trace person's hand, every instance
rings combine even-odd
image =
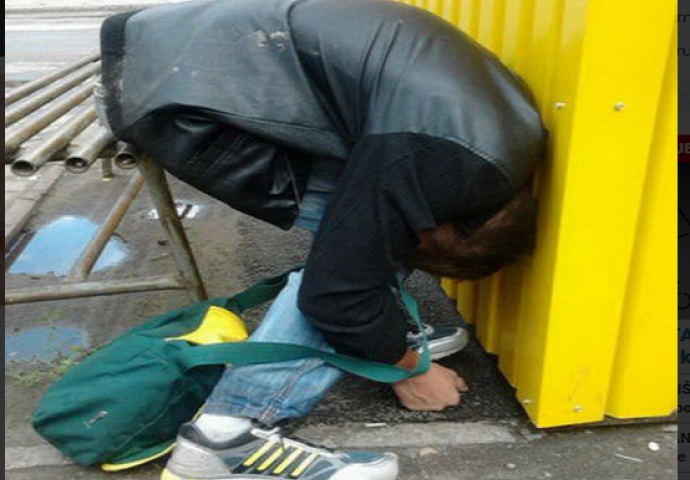
[[[449,407],[458,406],[462,399],[462,394],[467,392],[468,388],[464,380],[455,372],[436,363],[432,363],[429,371],[424,374],[402,381],[393,385],[393,389],[404,407],[413,411],[441,411]]]

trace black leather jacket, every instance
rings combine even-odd
[[[314,158],[329,157],[346,160],[361,138],[384,134],[418,134],[452,141],[479,157],[515,188],[524,183],[543,154],[545,134],[538,112],[524,84],[493,55],[451,25],[428,12],[386,0],[207,0],[154,8],[115,16],[106,21],[102,30],[103,74],[107,119],[116,136],[147,151],[176,176],[241,211],[288,229],[296,219],[298,202]]]

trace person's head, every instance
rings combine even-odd
[[[403,260],[408,268],[420,269],[432,274],[462,280],[477,280],[488,276],[532,251],[535,245],[536,229],[536,202],[532,197],[528,188],[524,188],[487,221],[478,227],[468,231],[464,221],[453,221],[442,224],[437,229],[420,232],[420,246]]]

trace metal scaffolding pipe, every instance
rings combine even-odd
[[[122,142],[118,142],[118,150],[114,158],[115,165],[121,169],[127,170],[136,168],[139,165],[141,152],[139,152],[133,145]]]
[[[166,276],[152,277],[129,280],[98,281],[57,285],[44,287],[37,287],[5,291],[5,305],[89,297],[114,295],[147,291],[174,290],[183,290],[187,287],[179,276],[168,275]]]
[[[13,90],[5,95],[5,106],[12,104],[28,96],[44,87],[85,66],[96,61],[100,58],[100,54],[92,54],[72,64],[66,66],[52,73],[21,86]]]
[[[100,226],[98,231],[91,240],[70,273],[69,279],[73,281],[85,281],[88,277],[105,248],[107,244],[124,217],[140,191],[144,183],[143,175],[136,171],[134,175],[130,180],[106,218]]]
[[[150,196],[159,215],[159,219],[169,239],[171,248],[179,271],[186,286],[189,297],[193,301],[201,301],[208,298],[200,273],[183,226],[178,214],[165,174],[161,166],[156,163],[146,155],[142,160],[139,167],[144,175]]]
[[[22,103],[16,105],[5,112],[5,128],[13,124],[57,98],[66,92],[74,88],[100,71],[100,64],[91,64],[58,81],[41,91],[35,96]]]
[[[101,175],[103,181],[109,181],[115,177],[113,170],[113,161],[111,157],[101,159]]]
[[[72,139],[96,120],[96,114],[95,107],[91,106],[70,120],[60,128],[47,139],[26,152],[12,164],[11,168],[13,173],[18,176],[30,176],[34,174],[52,158],[56,154],[68,146]]]
[[[100,126],[86,138],[83,145],[75,152],[69,155],[65,162],[65,167],[69,172],[78,174],[87,172],[96,161],[103,150],[115,141],[115,137],[107,130]]]
[[[67,95],[59,99],[43,112],[39,113],[33,118],[29,118],[26,123],[19,124],[9,129],[10,131],[5,136],[5,146],[6,164],[8,160],[6,156],[17,150],[21,144],[35,135],[88,98],[92,93],[93,85],[89,82],[74,90]]]

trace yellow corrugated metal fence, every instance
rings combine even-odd
[[[500,366],[536,425],[547,427],[602,421],[605,417],[632,418],[669,415],[676,408],[677,354],[676,341],[677,231],[676,214],[677,190],[676,130],[677,120],[676,0],[651,2],[614,0],[419,0],[404,2],[429,9],[457,25],[501,57],[526,80],[534,92],[551,135],[549,158],[539,173],[536,189],[540,201],[539,244],[534,257],[474,285],[443,280],[447,292],[457,300],[460,311],[475,324],[483,346],[499,357]]]

